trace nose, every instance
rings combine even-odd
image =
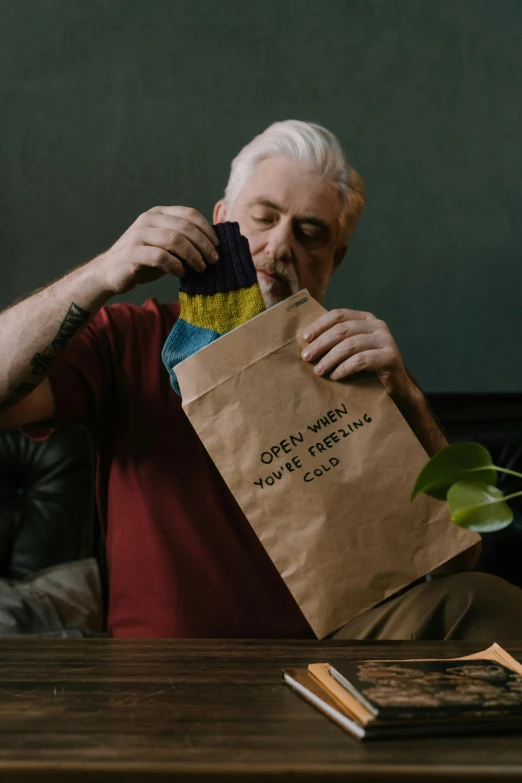
[[[294,238],[290,221],[284,220],[279,220],[277,224],[273,226],[269,233],[268,240],[265,247],[265,253],[269,258],[277,260],[291,262],[294,260],[293,243]]]

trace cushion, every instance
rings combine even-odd
[[[0,637],[27,635],[71,635],[98,634],[102,632],[104,624],[99,570],[95,558],[87,558],[49,567],[34,574],[20,582],[14,583],[7,580],[0,580]]]

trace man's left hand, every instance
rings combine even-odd
[[[398,348],[385,322],[368,312],[346,309],[335,309],[327,313],[316,321],[305,331],[304,338],[310,344],[303,349],[301,356],[305,361],[317,361],[314,371],[319,375],[328,375],[334,380],[339,380],[360,372],[374,372],[386,390],[392,397],[405,398],[418,391],[408,373]]]

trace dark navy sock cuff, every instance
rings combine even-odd
[[[217,250],[220,260],[214,264],[208,264],[205,272],[199,273],[187,267],[185,275],[180,281],[180,291],[190,295],[212,295],[219,292],[224,293],[250,287],[258,281],[247,238],[241,235],[238,222],[225,222],[212,226],[220,241]]]

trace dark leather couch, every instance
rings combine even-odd
[[[32,441],[15,430],[0,431],[0,577],[17,580],[48,566],[95,554],[99,562],[105,608],[107,600],[107,580],[104,547],[94,501],[94,482],[95,460],[90,440],[85,428],[77,428],[59,432],[48,441],[40,443]],[[488,447],[497,465],[522,471],[522,394],[507,395],[430,395],[430,401],[450,440],[477,440]],[[512,503],[515,514],[514,524],[502,531],[484,536],[483,551],[477,569],[499,575],[522,587],[522,498]],[[498,484],[506,491],[517,485],[517,480],[501,474]]]
[[[18,582],[33,574],[51,566],[93,556],[97,559],[100,571],[103,604],[106,617],[107,597],[107,576],[103,538],[97,516],[94,490],[95,456],[87,429],[77,427],[58,432],[47,441],[37,443],[16,430],[0,430],[0,578]]]

